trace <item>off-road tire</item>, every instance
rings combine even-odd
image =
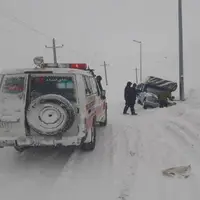
[[[29,106],[27,113],[27,121],[29,125],[33,130],[42,135],[54,135],[61,134],[70,129],[72,126],[75,120],[75,111],[71,103],[65,98],[59,95],[51,94],[46,94],[48,95],[43,95],[33,101]],[[38,106],[42,105],[40,109],[39,110],[40,112],[44,110],[46,104],[54,106],[55,110],[56,110],[65,114],[67,117],[64,118],[66,119],[62,121],[61,120],[60,125],[53,129],[47,128],[40,128],[43,126],[38,126],[36,122],[37,120],[38,122],[39,123],[44,123],[39,117],[34,120],[32,116],[36,116],[31,113],[31,112],[35,112],[38,110],[34,109]]]

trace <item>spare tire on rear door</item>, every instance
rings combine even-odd
[[[26,115],[28,124],[33,130],[42,135],[54,135],[61,134],[67,130],[69,130],[72,126],[75,120],[75,112],[74,108],[70,102],[65,98],[59,95],[52,94],[48,94],[39,97],[32,101],[29,107]]]

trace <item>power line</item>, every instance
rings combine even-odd
[[[9,16],[4,14],[4,15],[1,13],[0,13],[2,17],[3,17],[19,25],[20,25],[33,32],[46,37],[49,38],[53,39],[52,38],[52,37],[43,32],[39,30],[34,27],[30,26],[29,24],[24,21],[23,21],[17,17],[13,15]]]
[[[3,17],[11,21],[24,27],[28,29],[33,32],[46,37],[46,38],[51,39],[55,37],[48,35],[45,33],[31,26],[27,23],[23,21],[15,16],[10,16],[10,18],[7,14],[7,16],[1,14],[3,13],[0,13]],[[80,52],[78,52],[70,47],[70,51],[71,51],[77,54],[80,54]],[[69,49],[69,46],[68,47]]]
[[[35,33],[45,37],[49,39],[52,39],[53,37],[48,35],[45,33],[31,26],[27,23],[18,18],[19,17],[14,16],[2,15],[4,14],[0,13],[1,16],[19,25],[24,27],[29,30]],[[71,51],[77,54],[80,54],[80,52],[78,52],[75,50],[71,48],[70,47],[70,51]],[[68,47],[69,49],[69,46]]]
[[[39,35],[46,37],[46,38],[51,39],[55,37],[48,35],[45,33],[34,27],[30,25],[26,22],[18,18],[18,17],[11,14],[8,15],[8,11],[5,15],[5,9],[0,8],[0,10],[3,12],[0,12],[0,15],[5,18],[19,25],[24,27],[25,28]],[[84,57],[87,55],[84,55],[76,50],[68,46],[68,49],[72,52],[80,56],[80,55]],[[60,42],[62,42],[61,40]]]

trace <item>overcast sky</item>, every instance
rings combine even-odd
[[[51,49],[45,49],[44,44],[51,45],[51,38],[55,37],[58,45],[63,44],[65,45],[63,49],[58,49],[57,53],[59,62],[86,62],[92,65],[99,73],[103,74],[103,67],[100,66],[104,60],[110,64],[108,74],[110,80],[114,80],[113,85],[117,81],[122,82],[122,86],[126,80],[135,80],[135,75],[134,68],[139,66],[139,45],[133,42],[133,39],[143,41],[143,66],[144,78],[148,75],[157,75],[174,80],[178,80],[178,38],[177,15],[177,4],[178,0],[76,0],[0,0],[0,41],[1,63],[3,68],[24,67],[32,67],[32,60],[34,56],[44,56],[46,62],[52,62],[52,53]],[[199,60],[200,52],[200,25],[199,21],[200,15],[200,0],[183,0],[184,45],[184,58],[186,81],[191,83],[191,72],[197,77],[200,66]],[[115,75],[120,74],[121,79]]]

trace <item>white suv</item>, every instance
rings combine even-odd
[[[86,64],[43,64],[41,68],[27,69],[17,69],[9,71],[3,71],[1,75],[0,96],[0,147],[10,146],[14,146],[17,151],[22,151],[31,146],[80,146],[84,150],[94,150],[96,142],[96,125],[106,126],[107,122],[107,106],[105,94],[105,90],[101,91],[94,75],[88,68]]]

